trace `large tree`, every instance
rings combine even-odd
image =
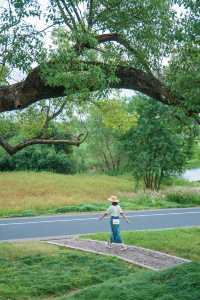
[[[27,74],[24,80],[17,83],[0,86],[0,112],[22,109],[38,101],[45,99],[67,96],[68,102],[82,94],[89,99],[91,93],[98,91],[102,92],[111,88],[135,90],[166,104],[181,107],[187,116],[193,116],[198,122],[199,104],[199,20],[200,12],[198,0],[147,0],[143,1],[125,0],[50,0],[47,13],[48,27],[54,27],[54,38],[55,44],[52,51],[47,51],[42,41],[44,37],[45,29],[39,32],[29,23],[31,18],[45,15],[39,10],[38,0],[7,0],[5,6],[1,8],[1,19],[0,30],[1,34],[0,45],[2,53],[1,70],[7,69],[18,68]],[[190,79],[189,84],[183,85],[185,75]],[[32,62],[37,63],[37,67],[31,69]],[[192,84],[192,96],[189,88]],[[4,147],[5,143],[1,141]]]

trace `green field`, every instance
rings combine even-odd
[[[186,229],[160,231],[134,232],[124,233],[126,241],[151,248],[158,249],[195,260],[194,262],[165,271],[159,272],[154,272],[131,265],[116,258],[102,256],[78,251],[74,251],[40,242],[12,243],[0,243],[0,300],[65,300],[69,299],[92,300],[96,299],[103,300],[125,299],[148,300],[198,300],[200,293],[200,254],[199,250],[200,242],[200,228]]]
[[[33,172],[0,172],[0,179],[1,186],[0,195],[0,216],[4,217],[11,216],[31,216],[41,214],[50,214],[70,212],[101,211],[105,209],[108,204],[106,199],[111,195],[115,194],[120,198],[122,207],[127,210],[133,210],[153,208],[168,208],[198,206],[200,205],[200,187],[199,183],[191,183],[178,179],[174,179],[165,183],[162,189],[159,193],[153,193],[149,191],[145,192],[141,189],[134,191],[134,182],[131,176],[86,175],[66,175],[44,172],[39,173]]]

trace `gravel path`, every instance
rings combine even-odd
[[[137,265],[157,271],[172,267],[181,264],[190,262],[190,261],[179,257],[173,256],[157,251],[150,250],[145,248],[133,246],[128,246],[128,249],[124,251],[120,250],[120,245],[114,244],[111,249],[107,248],[105,242],[93,240],[80,239],[76,237],[68,238],[70,237],[66,238],[49,240],[47,242],[54,245],[63,246],[68,248],[77,249],[88,252],[112,256],[115,256],[121,259]]]

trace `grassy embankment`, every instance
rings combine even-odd
[[[18,243],[14,244],[8,243],[0,244],[0,300],[8,300],[6,299],[14,300],[67,300],[68,299],[91,300],[95,299],[100,300],[127,299],[144,300],[198,300],[200,293],[200,254],[199,250],[200,242],[200,229],[192,229],[143,232],[136,232],[124,234],[127,241],[143,246],[160,250],[185,257],[193,260],[195,262],[161,272],[153,272],[142,269],[121,261],[116,258],[107,257],[75,251],[69,250],[55,246],[37,242]]]
[[[134,193],[134,183],[131,177],[119,176],[118,177],[103,175],[68,175],[56,174],[44,172],[40,173],[30,172],[2,172],[0,175],[0,216],[31,216],[41,214],[47,214],[86,211],[99,211],[104,210],[107,206],[107,197],[112,194],[116,194],[120,197],[122,207],[127,210],[132,210],[154,208],[168,208],[196,206],[200,205],[200,183],[191,183],[181,180],[174,180],[164,186],[159,194],[155,195],[148,193],[144,194],[142,190]]]

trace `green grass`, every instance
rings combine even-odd
[[[0,174],[1,189],[0,192],[0,217],[31,216],[46,214],[51,214],[73,212],[82,212],[101,211],[105,210],[108,204],[107,199],[111,194],[115,194],[120,198],[122,207],[126,210],[153,209],[158,208],[174,208],[181,207],[200,206],[200,183],[191,183],[178,178],[169,179],[162,188],[161,192],[157,193],[134,191],[134,184],[133,179],[129,176],[86,175],[68,175],[56,174],[45,172],[38,173],[32,172],[5,172]]]
[[[168,253],[172,255],[176,255],[181,257],[195,261],[200,261],[200,228],[187,228],[183,229],[163,230],[133,231],[135,232],[123,232],[123,238],[125,243],[127,244],[139,246]],[[91,239],[102,240],[107,240],[109,236],[109,233],[100,233],[96,234],[85,235],[82,237]],[[135,219],[131,219],[133,223]]]
[[[111,300],[115,299],[122,300],[156,300],[200,300],[200,229],[200,228],[183,229],[158,231],[123,232],[123,236],[126,243],[145,247],[166,252],[175,255],[184,257],[193,260],[195,262],[180,266],[164,271],[158,273],[149,271],[141,273],[132,274],[127,277],[118,278],[116,281],[110,280],[102,284],[86,288],[68,298],[64,297],[61,297],[56,300],[88,300],[92,299],[101,300]],[[106,234],[96,234],[94,235],[88,235],[84,237],[101,240],[107,239],[108,235]]]
[[[182,266],[159,273],[152,272],[130,275],[127,277],[122,277],[115,280],[111,280],[99,285],[87,288],[77,293],[70,297],[62,297],[57,299],[62,300],[90,300],[94,299],[99,300],[115,300],[113,299],[122,300],[199,300],[200,296],[200,263],[192,264]]]
[[[40,242],[12,243],[0,243],[0,300],[70,300],[105,300],[123,299],[130,300],[199,300],[200,290],[200,228],[159,231],[133,232],[123,233],[126,242],[151,248],[182,256],[193,260],[194,262],[162,272],[153,272],[134,266],[115,258],[86,253],[79,251],[74,251]],[[105,238],[105,235],[93,235],[96,239]]]
[[[137,271],[141,272],[143,271],[139,268],[114,258],[101,256],[93,254],[89,254],[82,252],[69,250],[55,246],[37,242],[29,242],[14,244],[8,243],[0,244],[0,300],[51,299],[57,296],[70,293],[75,290],[80,289],[112,279],[131,274]]]

